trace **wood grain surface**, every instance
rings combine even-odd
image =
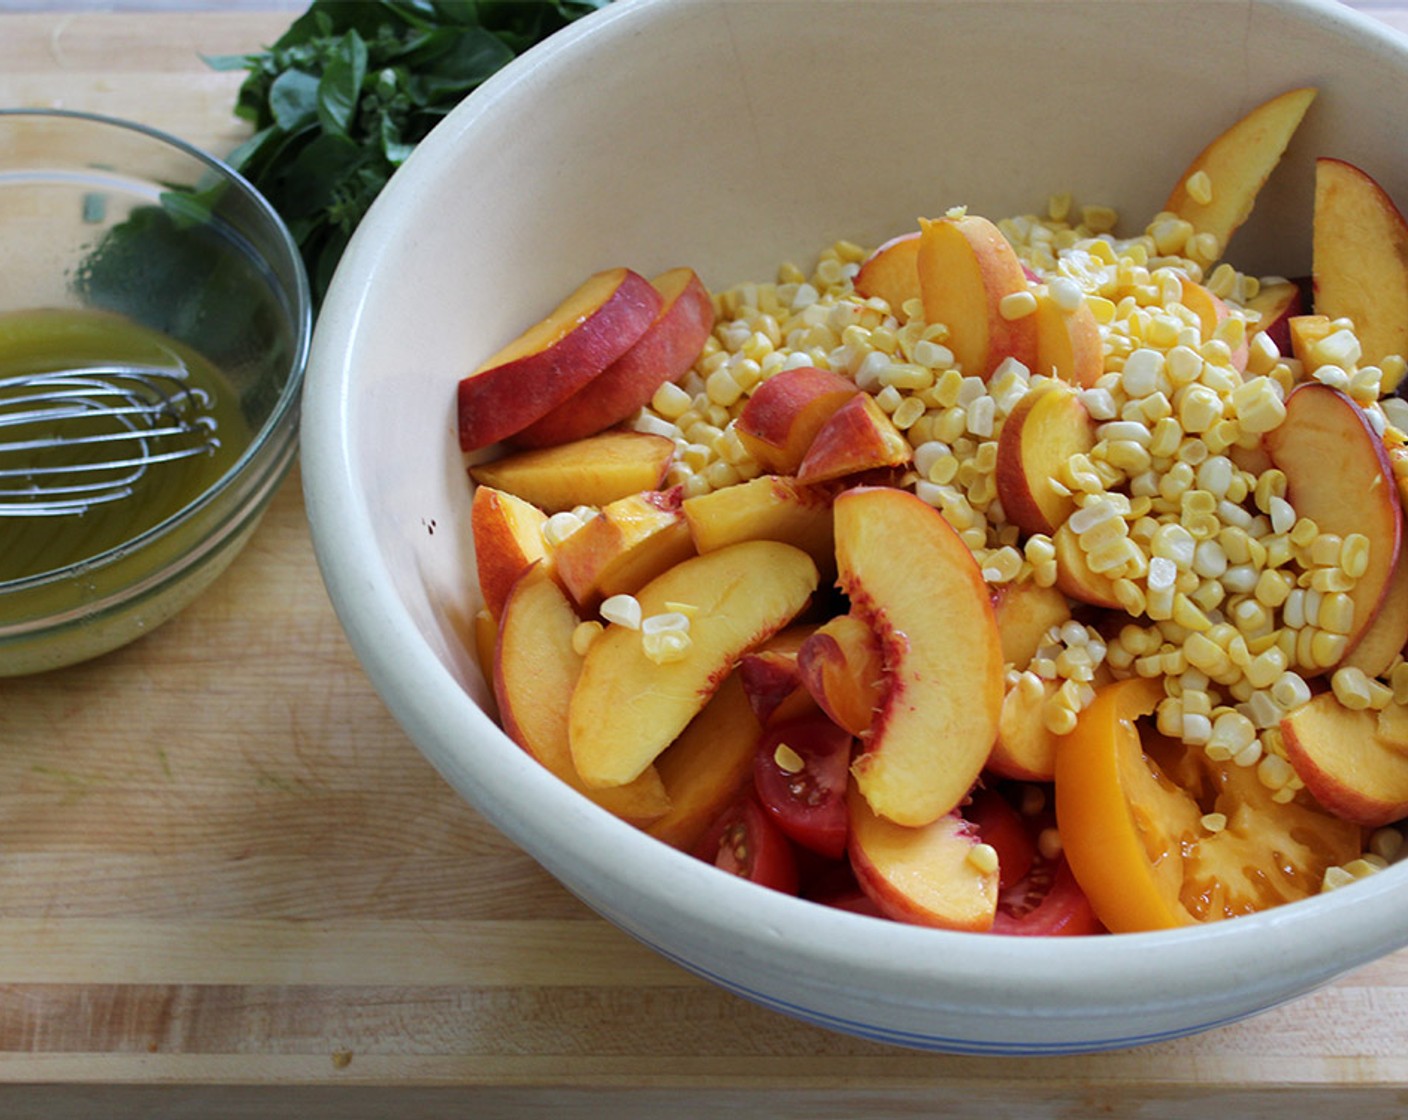
[[[779,1017],[703,984],[598,920],[450,792],[390,719],[347,648],[315,568],[296,472],[281,489],[249,549],[194,607],[136,644],[85,666],[0,684],[0,1116],[195,1117],[656,1117],[874,1118],[896,1116],[1390,1117],[1408,1115],[1408,952],[1392,956],[1306,998],[1241,1024],[1167,1045],[1088,1058],[999,1061],[916,1054],[843,1038]],[[199,56],[254,49],[273,40],[291,18],[288,8],[184,11],[5,10],[0,3],[0,104],[91,109],[140,120],[222,153],[244,134],[229,110],[240,75],[209,71]],[[1408,5],[1362,4],[1379,18],[1408,31]]]

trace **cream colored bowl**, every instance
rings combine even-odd
[[[572,794],[511,743],[482,709],[490,693],[469,649],[470,622],[480,603],[469,528],[470,490],[456,442],[455,382],[590,272],[626,262],[648,274],[687,262],[713,287],[771,276],[782,259],[806,261],[837,237],[873,244],[959,202],[992,217],[1035,210],[1055,190],[1116,206],[1139,221],[1155,212],[1180,168],[1220,129],[1272,94],[1310,83],[1323,93],[1233,252],[1248,271],[1305,272],[1309,265],[1310,157],[1330,153],[1370,167],[1390,191],[1408,199],[1408,149],[1395,141],[1408,114],[1408,49],[1385,30],[1339,5],[1304,2],[961,2],[816,4],[807,0],[622,1],[573,27],[506,69],[445,120],[396,177],[357,233],[320,317],[307,388],[303,470],[318,554],[344,627],[378,690],[418,747],[465,798],[601,914],[680,964],[764,1005],[834,1029],[903,1045],[973,1053],[1052,1053],[1127,1046],[1206,1029],[1281,1003],[1408,941],[1408,872],[1399,867],[1333,893],[1250,918],[1177,932],[1035,941],[921,929],[824,908],[752,886],[654,842]]]

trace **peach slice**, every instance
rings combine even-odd
[[[1057,574],[1055,586],[1066,595],[1079,602],[1110,609],[1122,609],[1115,591],[1113,581],[1105,575],[1090,568],[1084,551],[1080,546],[1077,534],[1072,531],[1069,525],[1063,523],[1053,536]]]
[[[1004,662],[1020,670],[1026,670],[1040,648],[1046,643],[1048,633],[1072,619],[1071,607],[1065,596],[1055,587],[1044,587],[1030,580],[1001,585],[993,595],[994,608]]]
[[[1332,318],[1352,319],[1362,348],[1362,364],[1378,364],[1391,355],[1408,356],[1408,223],[1383,188],[1360,169],[1341,160],[1321,157],[1316,161],[1315,198],[1312,237],[1314,303],[1316,312]],[[1381,386],[1385,393],[1396,387],[1397,379]]]
[[[590,789],[580,780],[572,761],[568,736],[568,706],[581,671],[583,659],[573,648],[572,637],[579,620],[561,588],[537,567],[523,574],[510,593],[500,620],[492,680],[505,732],[549,771],[605,809],[639,826],[661,818],[670,809],[670,800],[660,776],[653,767],[644,768],[632,782],[607,790]]]
[[[745,693],[738,673],[730,675],[708,703],[658,759],[655,767],[671,799],[670,811],[645,827],[649,834],[681,850],[692,851],[710,825],[751,780],[754,751],[762,729]]]
[[[756,719],[763,726],[801,717],[817,709],[816,704],[802,681],[798,659],[799,650],[815,628],[809,625],[788,627],[741,657],[736,671]]]
[[[1283,356],[1291,355],[1289,320],[1303,313],[1305,306],[1301,285],[1292,280],[1280,280],[1262,284],[1256,295],[1246,301],[1245,308],[1259,315],[1257,321],[1248,326],[1248,337],[1265,332]]]
[[[854,615],[847,614],[834,617],[816,629],[797,652],[797,664],[801,680],[813,699],[834,722],[854,736],[864,735],[871,727],[885,691],[885,670],[878,641],[869,624]]]
[[[1096,425],[1081,402],[1076,390],[1063,381],[1051,381],[1020,398],[1003,424],[998,440],[995,473],[997,493],[1007,517],[1027,533],[1053,534],[1076,509],[1074,498],[1051,485],[1073,454],[1090,452],[1096,441]]]
[[[824,489],[803,487],[791,475],[762,475],[748,481],[687,498],[682,508],[700,554],[746,540],[773,540],[794,545],[811,555],[825,577],[834,567],[834,544],[830,496]]]
[[[852,612],[868,623],[879,641],[885,680],[884,695],[851,770],[857,785],[873,811],[898,824],[916,826],[932,823],[958,806],[982,770],[994,742],[1003,693],[1003,667],[1000,639],[987,587],[971,551],[941,514],[908,491],[885,487],[856,487],[839,495],[834,504],[839,587],[850,599]]]
[[[1212,339],[1219,324],[1229,316],[1230,311],[1226,303],[1207,288],[1185,277],[1181,277],[1182,294],[1180,302],[1198,317],[1203,338],[1207,340]],[[1240,372],[1245,370],[1248,358],[1248,347],[1245,338],[1232,352],[1232,366]]]
[[[694,554],[693,540],[681,509],[682,495],[679,487],[664,491],[646,491],[609,502],[600,513],[558,544],[554,553],[557,574],[579,608],[590,611],[606,598],[618,594],[633,594],[655,577]]]
[[[1044,703],[1057,689],[1056,682],[1046,681],[1037,692],[1021,685],[1007,689],[999,719],[998,734],[987,765],[991,771],[1004,777],[1029,781],[1050,781],[1054,775],[1057,737],[1045,728],[1042,716]],[[1043,587],[1029,580],[1005,585],[993,597],[1004,662],[1025,671],[1051,630],[1070,620],[1072,611],[1065,595],[1053,587]]]
[[[1312,374],[1322,363],[1314,356],[1313,347],[1332,332],[1332,322],[1328,316],[1319,314],[1304,314],[1289,317],[1286,324],[1291,355],[1303,364],[1305,376]]]
[[[1358,668],[1371,678],[1382,676],[1387,673],[1398,655],[1408,648],[1408,548],[1400,547],[1398,560],[1377,613],[1366,631],[1341,663],[1341,666]]]
[[[757,387],[738,416],[735,429],[744,447],[765,472],[786,475],[795,474],[819,429],[843,405],[860,392],[855,383],[837,374],[811,367],[796,367],[773,375]]]
[[[853,787],[848,802],[850,812],[848,853],[858,884],[886,918],[933,927],[981,932],[991,928],[997,907],[998,871],[982,871],[968,856],[981,841],[976,829],[957,812],[950,812],[921,827],[907,827],[878,816]]]
[[[657,317],[630,349],[565,401],[511,438],[519,446],[550,446],[586,437],[624,422],[649,401],[662,383],[677,380],[689,371],[714,327],[715,311],[711,295],[693,270],[679,267],[651,279],[662,300]]]
[[[1408,816],[1408,739],[1381,736],[1378,713],[1369,709],[1353,710],[1344,707],[1332,692],[1324,692],[1286,716],[1280,725],[1287,756],[1309,791],[1324,808],[1339,817],[1365,827],[1377,827]]]
[[[1036,357],[1031,372],[1056,377],[1078,387],[1092,387],[1104,373],[1104,345],[1098,324],[1091,309],[1083,300],[1072,310],[1063,309],[1046,291],[1037,292],[1037,308],[1035,314],[1037,342]]]
[[[1254,476],[1258,476],[1273,468],[1273,464],[1261,445],[1259,441],[1252,446],[1246,447],[1234,444],[1225,452],[1239,470],[1248,472]]]
[[[854,395],[829,418],[816,433],[797,471],[797,481],[803,485],[813,485],[874,469],[900,466],[912,461],[912,449],[906,438],[869,394],[862,392]]]
[[[489,486],[480,486],[475,491],[471,507],[471,529],[475,545],[477,575],[485,605],[495,620],[501,613],[503,604],[512,585],[527,568],[540,561],[550,568],[542,531],[548,516],[535,506],[514,495]]]
[[[1343,393],[1317,382],[1298,385],[1286,398],[1286,415],[1281,425],[1266,434],[1262,441],[1275,466],[1286,475],[1287,497],[1298,516],[1312,519],[1322,532],[1344,536],[1361,533],[1371,542],[1368,567],[1349,593],[1354,605],[1354,620],[1348,636],[1350,652],[1375,620],[1398,562],[1402,532],[1402,512],[1387,453],[1359,406]]]
[[[905,321],[903,307],[909,300],[921,298],[917,267],[920,234],[917,230],[887,240],[867,257],[853,279],[854,290],[864,298],[879,297],[887,303],[892,314],[901,322]]]
[[[497,643],[498,626],[496,617],[485,607],[478,610],[475,614],[473,624],[473,637],[476,659],[486,682],[492,686],[494,675],[494,660]]]
[[[1045,704],[1060,688],[1055,681],[1042,681],[1039,689],[1020,684],[1010,688],[1005,695],[999,719],[997,739],[988,762],[989,772],[1004,778],[1032,782],[1048,782],[1053,780],[1060,737],[1048,729],[1044,721]]]
[[[631,348],[656,318],[661,297],[649,281],[627,268],[616,268],[592,275],[547,316],[459,382],[457,407],[460,447],[467,452],[488,446],[521,431],[578,391]]]
[[[509,492],[551,514],[581,505],[600,507],[634,493],[660,487],[674,454],[674,442],[665,436],[631,431],[612,431],[558,446],[517,452],[468,468],[474,482]]]
[[[1261,104],[1222,132],[1195,157],[1178,179],[1163,208],[1190,223],[1198,233],[1208,233],[1217,239],[1217,256],[1221,256],[1234,232],[1250,214],[1257,195],[1279,161],[1317,92],[1313,87],[1290,90]],[[1196,175],[1206,175],[1211,197],[1199,202],[1200,191],[1189,189],[1189,181]]]
[[[645,618],[678,611],[681,603],[693,607],[689,649],[681,659],[658,663],[649,656],[641,633],[613,623],[591,644],[570,707],[571,754],[584,781],[595,789],[633,781],[679,734],[715,692],[741,655],[786,626],[807,604],[818,583],[817,567],[803,551],[779,542],[749,541],[688,559],[651,581],[637,595]]]
[[[964,374],[986,379],[1005,358],[1012,357],[1032,369],[1037,363],[1037,320],[1032,313],[1009,319],[1001,312],[1006,296],[1028,291],[1028,278],[1014,250],[994,223],[973,214],[922,221],[917,266],[925,317],[930,324],[944,324],[950,330],[946,343]]]

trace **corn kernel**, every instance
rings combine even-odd
[[[609,597],[602,602],[599,612],[606,621],[634,630],[640,628],[642,623],[642,612],[640,603],[634,596],[627,594],[617,594]]]

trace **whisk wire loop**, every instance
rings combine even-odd
[[[212,453],[219,442],[209,393],[188,383],[188,370],[182,362],[169,365],[106,363],[0,377],[0,516],[71,516],[130,496],[152,466]]]

